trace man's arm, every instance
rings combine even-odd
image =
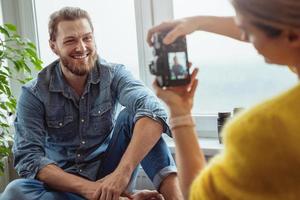
[[[135,113],[134,122],[135,124],[131,140],[116,170],[111,174],[99,181],[103,182],[103,187],[118,189],[124,191],[126,188],[133,171],[141,161],[149,152],[157,142],[161,136],[162,132],[168,132],[168,127],[166,124],[166,119],[167,115],[155,95],[140,82],[133,78],[133,76],[122,66],[118,66],[114,75],[114,79],[112,82],[112,88],[119,102],[129,110],[130,112]],[[175,186],[172,191],[173,194],[179,196],[181,195],[177,181],[177,178],[172,177],[169,182],[169,186]],[[165,192],[165,194],[170,193],[170,188],[164,186],[162,193]],[[100,192],[105,192],[105,188],[102,188]]]
[[[135,79],[129,71],[125,69],[125,66],[120,65],[115,67],[115,73],[114,78],[112,82],[112,87],[115,92],[114,98],[116,98],[120,104],[124,106],[131,112],[135,114],[134,121],[135,122],[143,117],[148,117],[162,124],[164,133],[170,134],[169,128],[166,122],[167,118],[167,114],[164,108],[158,99],[152,91],[146,87],[144,85],[141,81]]]
[[[93,196],[95,192],[98,188],[100,183],[93,182],[77,176],[69,173],[64,172],[62,169],[55,165],[51,164],[46,166],[39,171],[37,175],[37,179],[45,183],[52,188],[57,190],[59,191],[70,192],[81,195],[87,199],[93,199]]]
[[[26,178],[36,178],[45,183],[51,187],[60,191],[73,192],[81,195],[89,199],[94,191],[97,183],[93,183],[82,178],[65,172],[56,165],[55,161],[49,159],[45,156],[44,143],[46,133],[44,125],[44,109],[40,100],[33,94],[29,88],[23,87],[20,98],[18,102],[17,115],[15,122],[15,132],[13,152],[14,154],[16,168],[20,176]]]
[[[125,169],[131,168],[131,174],[134,169],[149,152],[161,137],[162,129],[163,129],[161,124],[147,117],[144,117],[137,121],[134,129],[133,136],[129,145],[122,158],[118,167]],[[177,178],[177,174],[171,174],[165,178],[160,185],[159,190],[167,200],[170,199],[182,199],[182,195],[180,191],[179,184]]]
[[[117,194],[120,195],[120,192],[125,191],[129,180],[134,170],[141,161],[149,152],[157,142],[161,136],[162,130],[162,125],[158,122],[151,119],[147,117],[143,117],[138,120],[135,125],[132,138],[118,166],[113,173],[109,175],[102,180],[101,179],[102,187],[95,196],[98,196],[106,190],[105,188],[109,189],[113,191],[121,191]],[[162,181],[160,186],[159,191],[164,195],[165,199],[182,199],[182,196],[176,174],[171,174]]]
[[[46,133],[44,125],[44,108],[40,100],[35,96],[30,88],[24,86],[17,105],[17,113],[16,118],[14,123],[15,131],[13,148],[14,160],[14,164],[17,171],[20,176],[24,178],[35,178],[39,170],[47,165],[51,164],[55,164],[55,161],[51,160],[45,156],[44,142]]]
[[[133,136],[128,147],[127,148],[123,156],[117,169],[129,169],[131,174],[136,167],[141,161],[149,152],[152,148],[157,142],[161,136],[161,134],[163,129],[161,124],[147,117],[143,117],[136,122],[133,133]]]
[[[95,196],[104,195],[100,193],[107,193],[107,191],[118,191],[115,195],[119,196],[122,192],[126,190],[128,184],[131,176],[134,170],[141,161],[147,154],[150,150],[157,142],[161,136],[162,128],[161,124],[149,118],[145,117],[138,120],[135,125],[132,138],[118,166],[114,171],[114,172],[100,180],[102,187]]]

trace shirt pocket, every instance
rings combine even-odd
[[[56,143],[59,142],[63,144],[63,142],[67,142],[71,140],[74,140],[75,134],[74,118],[70,113],[65,113],[64,108],[60,108],[58,109],[56,108],[55,110],[57,114],[55,115],[50,115],[46,116],[46,120],[48,132],[48,136],[47,141]]]
[[[113,125],[112,114],[112,105],[109,101],[108,103],[99,104],[94,106],[91,111],[90,114],[90,124],[93,128],[94,133],[91,134],[93,135],[105,135],[109,134],[112,129]]]

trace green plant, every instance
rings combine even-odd
[[[12,121],[12,116],[14,115],[16,108],[16,100],[12,93],[12,89],[10,85],[10,80],[14,79],[23,84],[32,79],[31,74],[31,68],[34,67],[39,71],[42,67],[42,61],[38,58],[35,45],[27,39],[22,37],[17,34],[16,27],[11,24],[0,25],[0,175],[3,174],[4,169],[4,165],[2,161],[2,158],[9,155],[13,138],[11,133]]]

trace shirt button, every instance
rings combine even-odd
[[[98,111],[98,114],[102,113],[100,112],[102,111]]]
[[[82,172],[82,169],[79,169],[79,172]]]
[[[84,119],[81,119],[82,124],[84,121]]]
[[[59,126],[62,126],[63,125],[61,121],[59,124]]]
[[[80,157],[81,155],[82,154],[77,154],[77,157]]]
[[[82,99],[84,99],[83,95],[81,98]]]
[[[82,144],[85,144],[85,141],[81,141]]]

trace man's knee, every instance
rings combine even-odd
[[[122,121],[126,121],[130,122],[130,121],[132,122],[134,117],[133,113],[132,113],[126,108],[124,108],[118,115],[118,119],[120,119]]]
[[[0,197],[0,200],[11,200],[22,199],[24,200],[28,198],[25,198],[25,193],[26,187],[27,187],[31,184],[31,180],[25,179],[16,179],[8,184],[3,193]]]
[[[134,121],[133,122],[134,118],[134,114],[130,112],[127,108],[124,108],[118,115],[116,122],[116,126],[122,127],[124,129],[126,126],[126,131],[131,132],[133,131],[134,123],[133,125]]]

